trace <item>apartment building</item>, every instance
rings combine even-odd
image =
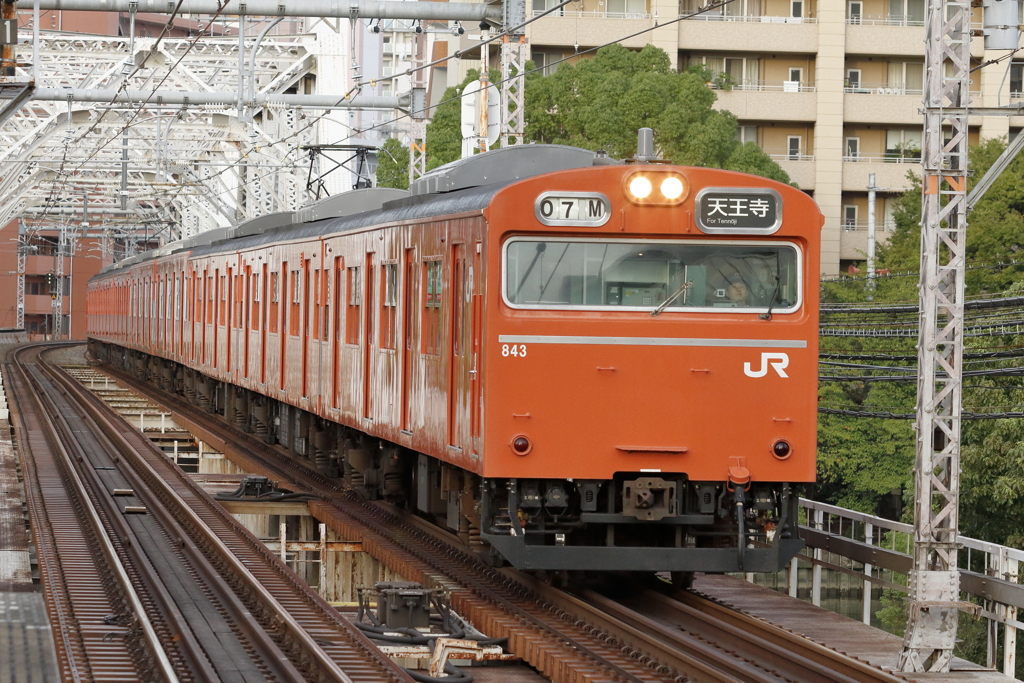
[[[708,86],[717,90],[717,106],[737,115],[741,140],[758,142],[803,190],[814,196],[826,217],[822,248],[822,272],[834,274],[867,256],[867,186],[872,172],[879,189],[876,210],[877,238],[884,243],[893,228],[893,197],[909,188],[908,171],[919,172],[923,119],[920,113],[924,72],[925,0],[734,0],[723,6],[621,42],[636,49],[649,43],[665,49],[679,69],[701,64],[714,75]],[[531,56],[539,66],[604,43],[697,11],[705,0],[580,0],[529,25]],[[982,68],[972,78],[972,101],[978,106],[999,106],[1024,97],[1024,58]],[[1024,124],[1024,117],[979,117],[971,119],[970,143],[1014,133]],[[985,50],[981,37],[972,40],[972,67],[1007,52]],[[535,15],[559,3],[554,0],[532,0]],[[975,28],[981,28],[980,8],[975,10]]]

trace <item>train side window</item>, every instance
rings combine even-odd
[[[312,272],[311,284],[307,284],[307,295],[310,295],[311,300],[307,314],[310,318],[307,323],[307,333],[314,339],[319,340],[321,336],[320,327],[321,322],[320,315],[322,303],[321,294],[319,287],[320,283],[320,270],[315,268]],[[309,272],[307,269],[307,277],[310,277]]]
[[[442,270],[440,260],[423,262],[423,297],[421,347],[421,352],[428,355],[440,355],[441,327],[440,321],[442,288],[441,274]]]
[[[342,257],[335,257],[333,299],[335,315],[334,322],[334,337],[337,342],[342,342],[342,305],[344,301],[342,297],[343,290],[342,279],[345,273]]]
[[[280,285],[280,273],[276,272],[272,272],[270,276],[270,290],[269,321],[269,331],[276,334],[278,330],[279,299]]]
[[[329,333],[330,327],[330,299],[329,297],[330,271],[326,268],[321,271],[320,288],[320,299],[322,307],[320,328],[321,332],[320,340],[324,341],[329,341],[330,337]]]
[[[235,289],[234,293],[235,309],[234,326],[239,329],[243,328],[244,322],[243,316],[244,310],[244,276],[240,274],[235,276]]]
[[[261,300],[260,279],[259,272],[251,274],[252,300],[250,316],[251,320],[251,330],[258,330],[260,327]]]
[[[396,326],[397,320],[396,314],[398,301],[398,264],[384,264],[381,270],[382,289],[383,293],[381,302],[380,348],[395,349]]]
[[[222,274],[219,278],[219,301],[218,306],[219,310],[218,321],[218,325],[224,325],[226,320],[227,300],[227,295],[226,276]]]
[[[300,270],[296,269],[291,271],[290,277],[291,287],[291,304],[289,312],[289,334],[293,336],[298,336],[301,313],[301,287]]]
[[[348,309],[346,314],[347,320],[346,343],[353,344],[359,344],[360,327],[361,286],[360,267],[351,267],[347,269],[348,277]]]

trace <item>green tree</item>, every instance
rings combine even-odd
[[[481,73],[477,70],[472,69],[467,72],[466,77],[459,86],[446,88],[440,103],[434,110],[431,120],[426,129],[427,171],[461,158],[462,146],[461,117],[461,100],[459,96],[468,84],[479,79]],[[493,71],[490,75],[492,82],[497,82]]]
[[[702,70],[672,71],[666,52],[649,44],[639,52],[613,45],[598,50],[593,59],[583,59],[575,64],[565,64],[549,77],[534,73],[527,75],[525,114],[527,139],[537,142],[568,145],[589,149],[604,148],[614,157],[625,158],[635,154],[638,128],[649,127],[655,131],[657,145],[663,156],[678,164],[729,169],[752,173],[789,183],[789,176],[754,144],[742,145],[737,141],[736,117],[730,113],[713,109],[716,93],[707,87],[708,73]]]
[[[410,159],[409,149],[396,138],[390,138],[385,141],[378,156],[377,177],[377,187],[408,189],[408,171]]]
[[[665,51],[649,45],[637,52],[614,44],[597,51],[593,59],[581,59],[576,65],[565,63],[554,73],[545,77],[528,62],[525,80],[525,138],[532,142],[568,145],[594,150],[602,148],[618,159],[635,155],[638,128],[647,127],[654,129],[660,154],[678,164],[722,168],[750,173],[789,183],[789,176],[756,145],[738,143],[736,118],[730,113],[713,109],[716,94],[706,86],[709,74],[701,70],[674,72]],[[478,79],[478,71],[471,71],[458,87],[447,89],[427,129],[428,170],[461,157],[460,103],[457,96],[469,82]],[[491,73],[493,83],[499,75]]]

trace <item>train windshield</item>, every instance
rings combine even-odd
[[[793,312],[800,304],[800,254],[795,244],[780,242],[712,242],[622,241],[545,238],[513,238],[505,244],[505,300],[512,307],[599,310],[649,310],[658,311],[747,309],[752,311]]]

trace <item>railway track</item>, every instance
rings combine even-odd
[[[66,681],[103,679],[187,681],[410,681],[409,677],[377,649],[143,437],[65,373],[45,364],[38,347],[27,347],[16,355],[12,386],[17,402],[17,423],[29,475],[29,499],[48,608],[54,624],[62,676]]]
[[[627,607],[595,593],[575,597],[523,574],[491,568],[461,546],[457,540],[416,517],[365,500],[314,468],[312,464],[260,441],[170,395],[108,367],[117,378],[169,408],[203,440],[219,444],[250,471],[256,472],[321,497],[309,503],[311,513],[347,538],[358,538],[366,551],[408,579],[450,590],[454,607],[488,635],[509,637],[508,649],[553,681],[749,681],[755,683],[780,683],[786,681],[875,681],[895,683],[899,678],[766,623],[710,603],[695,605],[699,597],[688,593],[679,601],[649,591],[639,602]]]

